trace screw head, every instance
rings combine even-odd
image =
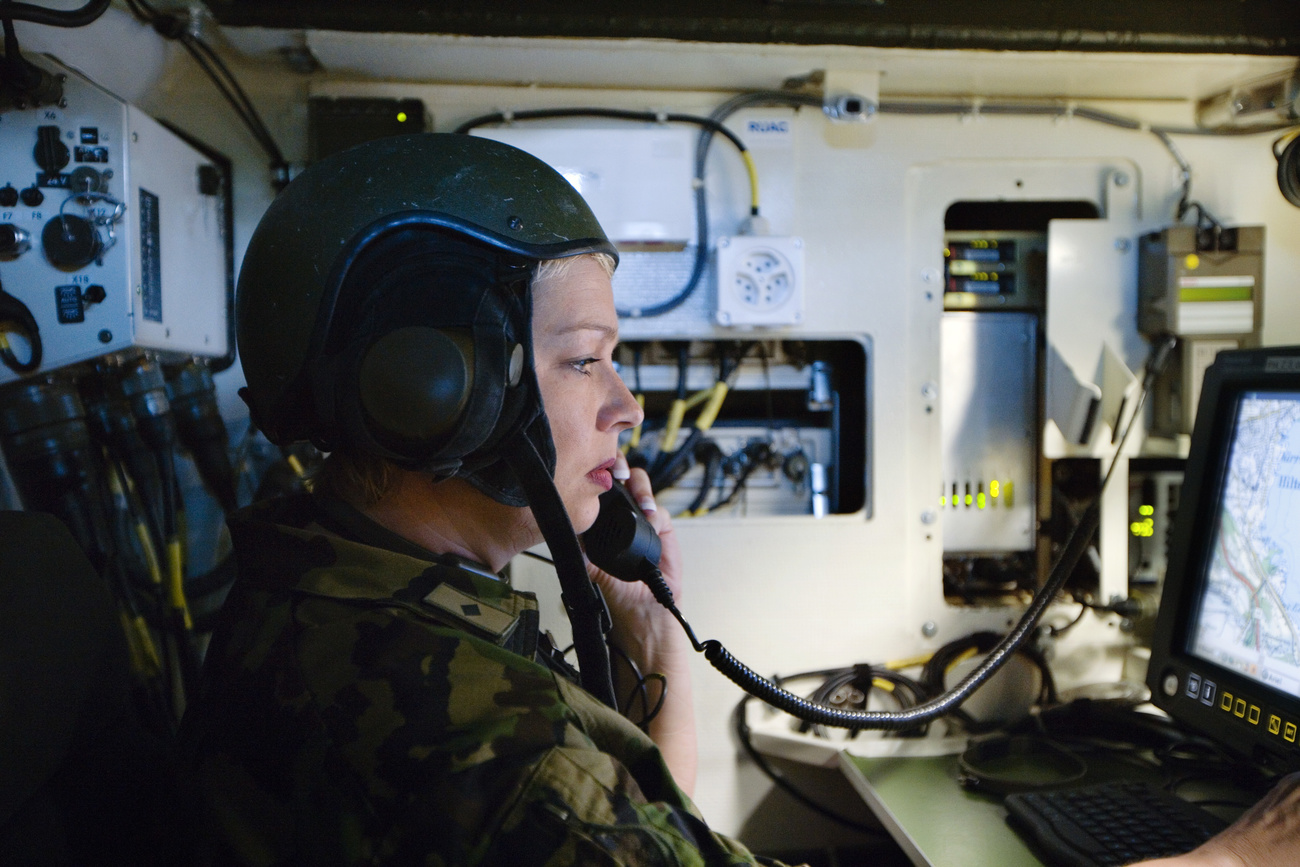
[[[922,625],[921,630],[923,636],[927,638],[931,638],[938,634],[938,625],[933,621],[927,621]]]
[[[101,343],[107,344],[111,342],[113,338],[112,332],[106,328],[98,332],[98,338]]]
[[[521,218],[517,216],[511,216],[508,221],[509,228],[514,231],[518,231],[522,229],[524,224]]]

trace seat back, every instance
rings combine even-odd
[[[66,527],[49,514],[31,512],[0,512],[0,745],[0,852],[7,863],[36,865],[89,864],[182,864],[189,802],[182,794],[169,740],[143,726],[135,707],[127,644],[115,601]]]

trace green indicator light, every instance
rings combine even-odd
[[[1139,507],[1139,514],[1143,516],[1152,516],[1154,513],[1154,507],[1149,505],[1143,505]]]
[[[983,510],[986,505],[986,498],[984,493],[979,493],[977,496],[977,505],[978,509]]]
[[[946,507],[947,503],[947,499],[946,494],[945,496],[941,496],[941,507]]]
[[[1134,536],[1142,536],[1143,525],[1138,522],[1133,522],[1130,526],[1131,531]]]
[[[1000,487],[999,481],[993,479],[990,483],[990,493],[991,497],[995,498],[999,497]]]
[[[408,115],[404,112],[398,112],[396,118],[399,123],[403,123],[407,121]]]
[[[965,495],[965,504],[968,508],[972,504],[973,498],[969,493]]]

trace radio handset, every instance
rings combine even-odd
[[[622,483],[615,481],[612,488],[599,496],[600,508],[596,521],[583,535],[584,548],[590,561],[606,572],[624,581],[649,583],[659,574],[658,565],[661,553],[659,536]]]

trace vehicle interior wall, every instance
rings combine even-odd
[[[699,635],[718,638],[751,667],[767,674],[880,661],[921,653],[975,629],[1003,629],[1019,611],[1008,605],[953,606],[942,593],[942,522],[932,514],[940,481],[940,337],[944,215],[951,203],[967,200],[1084,200],[1094,202],[1110,229],[1107,244],[1078,255],[1104,257],[1124,241],[1171,224],[1180,193],[1178,166],[1156,136],[1073,117],[1068,107],[1082,104],[1148,124],[1195,125],[1195,100],[1234,82],[1293,67],[1295,59],[1229,56],[971,53],[808,46],[740,46],[661,42],[425,37],[231,30],[213,37],[292,163],[306,158],[309,96],[395,96],[421,98],[440,133],[484,112],[576,105],[707,114],[737,91],[779,87],[786,78],[822,69],[848,76],[879,72],[881,101],[943,97],[965,102],[968,111],[932,116],[883,113],[857,127],[834,125],[817,109],[749,108],[728,122],[744,138],[749,121],[776,122],[780,136],[749,136],[772,232],[804,239],[807,267],[805,314],[783,337],[854,340],[865,347],[870,493],[864,508],[847,514],[678,520],[690,576],[680,604]],[[115,8],[90,27],[72,32],[19,24],[25,51],[47,51],[145,110],[182,128],[235,161],[236,262],[271,195],[265,156],[185,54]],[[1278,194],[1270,135],[1176,137],[1176,145],[1193,169],[1193,195],[1227,224],[1266,225],[1264,343],[1300,343],[1300,213]],[[700,659],[693,670],[701,759],[697,801],[712,824],[724,833],[737,831],[767,793],[767,784],[738,755],[727,721],[741,693]],[[1113,616],[1089,617],[1053,649],[1062,688],[1117,678],[1131,637]],[[706,178],[714,234],[733,235],[747,208],[744,168],[724,143],[713,144]],[[690,310],[672,319],[626,321],[625,337],[731,338],[706,312]],[[552,628],[562,635],[563,619],[545,567],[519,560],[514,580],[541,593]],[[236,438],[247,424],[238,365],[218,378],[223,413]],[[981,114],[979,100],[1057,101],[1059,114],[1033,117]],[[1130,347],[1129,368],[1139,369],[1145,347],[1132,321],[1106,323],[1104,337]],[[311,50],[325,65],[307,75],[289,68],[280,49]],[[1078,607],[1063,604],[1048,617],[1071,620]],[[1124,290],[1100,279],[1098,298]]]

